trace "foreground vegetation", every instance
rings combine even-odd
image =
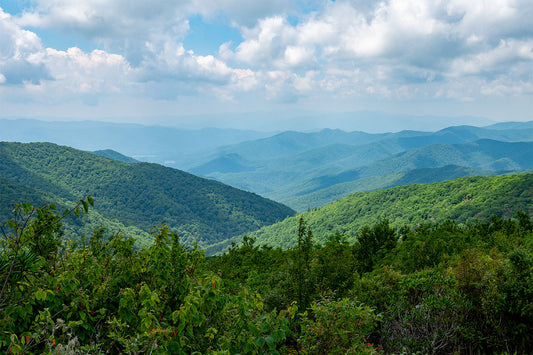
[[[199,248],[184,246],[179,236],[164,225],[152,231],[154,243],[142,249],[135,249],[133,239],[123,235],[109,235],[101,228],[77,244],[62,241],[61,222],[70,212],[56,213],[53,206],[38,208],[24,204],[15,206],[13,218],[4,224],[0,252],[0,350],[6,353],[140,353],[179,354],[202,353],[229,354],[240,353],[361,354],[411,353],[438,354],[463,353],[528,353],[533,345],[533,223],[527,213],[519,212],[512,218],[503,219],[495,216],[488,220],[460,225],[450,220],[441,223],[425,222],[414,228],[404,227],[392,228],[387,220],[363,227],[353,243],[340,233],[329,235],[324,245],[315,245],[312,231],[303,219],[299,220],[294,247],[286,250],[257,245],[254,239],[246,237],[241,245],[235,245],[224,255],[206,259]],[[90,196],[71,208],[70,213],[86,212],[92,203]]]

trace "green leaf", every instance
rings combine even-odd
[[[88,212],[88,210],[89,206],[87,201],[83,200],[81,200],[82,205],[85,213],[86,215]]]
[[[28,214],[33,208],[33,206],[31,204],[27,203],[22,203],[22,207],[25,213]]]
[[[273,337],[269,335],[269,336],[266,337],[265,340],[270,350],[274,350],[276,347],[276,343]]]
[[[255,341],[258,346],[263,347],[265,343],[266,342],[264,337],[260,337],[255,340]]]
[[[35,294],[35,297],[38,301],[42,301],[46,299],[46,292],[41,289],[38,289]]]

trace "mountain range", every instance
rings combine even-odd
[[[272,133],[247,130],[208,128],[192,130],[181,129],[170,127],[93,121],[67,122],[54,121],[52,122],[28,119],[0,119],[0,141],[20,142],[24,143],[37,142],[49,142],[67,146],[86,151],[113,150],[122,154],[140,161],[156,163],[180,169],[196,162],[196,156],[204,152],[208,152],[219,147],[244,141],[256,139],[272,135]]]
[[[38,205],[52,202],[65,209],[88,194],[95,195],[95,211],[81,220],[67,219],[67,234],[81,227],[86,235],[100,225],[135,236],[141,245],[150,243],[150,229],[163,223],[180,231],[181,238],[190,243],[196,241],[209,252],[218,252],[247,233],[275,245],[288,246],[292,229],[279,226],[295,219],[283,220],[297,211],[314,214],[317,210],[326,211],[313,226],[321,233],[354,231],[358,228],[336,228],[344,224],[330,217],[343,214],[333,210],[345,208],[351,211],[345,219],[357,219],[367,224],[376,223],[382,215],[360,216],[342,202],[347,195],[352,201],[362,191],[391,194],[408,209],[419,209],[416,201],[426,189],[438,190],[440,185],[415,186],[436,182],[447,183],[462,194],[473,183],[464,176],[475,176],[488,192],[503,180],[514,186],[495,193],[503,199],[495,210],[492,206],[466,209],[464,214],[439,213],[439,217],[465,219],[483,216],[489,211],[502,215],[501,207],[521,196],[515,189],[519,186],[530,194],[531,186],[504,176],[499,180],[488,176],[522,173],[526,177],[533,169],[533,122],[508,122],[485,127],[461,126],[450,127],[434,132],[408,131],[375,134],[327,129],[316,132],[284,132],[277,134],[248,131],[213,129],[187,131],[160,127],[84,122],[61,124],[29,120],[16,121],[0,120],[3,135],[15,139],[68,141],[90,152],[50,143],[0,143],[0,217],[4,220],[10,217],[10,202],[28,202]],[[375,204],[392,211],[399,207],[383,206],[379,198],[368,197],[367,205]],[[400,220],[404,223],[431,218],[431,213]],[[188,172],[167,166],[181,164]],[[490,200],[490,196],[477,191],[475,195]],[[431,204],[438,205],[438,201],[423,197]],[[448,199],[445,192],[433,196]],[[404,202],[404,196],[419,196]],[[154,160],[164,164],[149,163],[145,160]]]
[[[193,173],[214,178],[225,183],[254,192],[284,203],[299,211],[323,205],[356,191],[370,191],[399,184],[417,182],[419,169],[433,169],[434,179],[425,181],[443,181],[443,176],[492,175],[533,168],[533,145],[533,126],[530,122],[483,127],[463,126],[451,127],[435,132],[402,131],[397,133],[371,134],[360,132],[346,132],[338,130],[324,130],[312,133],[284,132],[274,136],[240,143],[216,149],[206,161],[188,170]],[[450,175],[450,165],[457,166]],[[438,169],[444,169],[441,174]]]

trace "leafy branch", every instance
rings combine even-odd
[[[0,227],[4,240],[1,246],[0,271],[0,275],[7,271],[4,277],[2,288],[0,291],[0,306],[4,301],[4,295],[9,283],[15,272],[17,260],[21,267],[20,274],[22,275],[24,271],[24,266],[28,267],[35,264],[37,257],[31,253],[22,253],[25,246],[35,240],[47,230],[54,232],[58,230],[61,225],[62,220],[73,213],[78,217],[81,211],[87,214],[90,206],[94,208],[94,201],[92,195],[89,195],[85,198],[80,200],[70,209],[65,210],[61,216],[56,216],[36,230],[33,230],[32,224],[38,225],[37,221],[44,220],[47,213],[51,210],[55,210],[56,206],[52,204],[37,208],[27,203],[17,204],[13,204],[14,219],[7,221]],[[7,234],[4,226],[13,230],[11,235]]]

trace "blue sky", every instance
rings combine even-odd
[[[533,121],[533,2],[529,0],[418,0],[351,1],[297,0],[246,1],[242,0],[77,0],[28,0],[24,1],[0,0],[0,118],[33,118],[61,120],[99,120],[192,127],[209,126],[264,129],[337,127],[355,129],[346,121],[328,120],[328,117],[350,117],[344,113],[378,111],[398,117],[414,116],[483,117],[496,121]]]

